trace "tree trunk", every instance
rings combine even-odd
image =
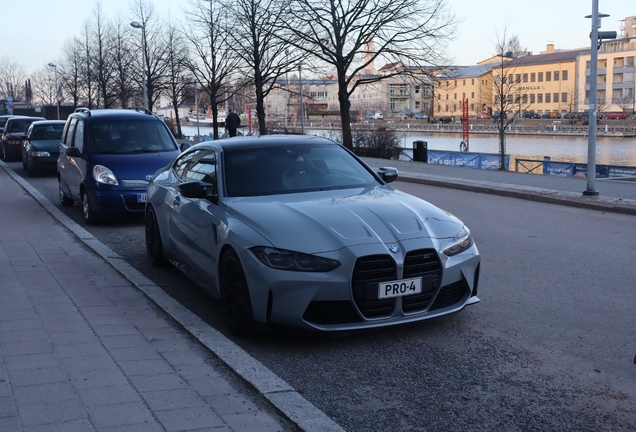
[[[340,111],[342,127],[342,132],[343,146],[348,149],[353,150],[352,134],[350,120],[350,108],[351,104],[349,99],[349,95],[347,89],[347,83],[345,79],[345,75],[339,73],[338,85],[339,89],[338,95],[340,107]]]

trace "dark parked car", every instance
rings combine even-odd
[[[149,111],[123,110],[90,110],[86,108],[79,108],[68,118],[62,136],[57,167],[59,187],[59,198],[62,206],[72,206],[76,200],[82,205],[83,216],[86,224],[95,224],[107,217],[143,214],[146,200],[146,194],[149,181],[158,169],[169,164],[180,152],[178,145],[165,123]]]
[[[528,111],[524,111],[522,114],[522,118],[525,119],[532,119],[536,118],[535,115],[535,113]]]
[[[57,160],[59,154],[60,140],[65,123],[65,121],[54,120],[50,121],[37,121],[32,123],[26,133],[26,138],[22,142],[22,161],[23,167],[28,173],[29,177],[33,176],[40,173],[50,171],[55,171]]]
[[[220,301],[221,308],[231,331],[239,335],[251,334],[255,323],[278,324],[328,332],[377,328],[425,320],[458,312],[468,305],[477,303],[480,257],[469,230],[459,219],[423,200],[393,189],[387,183],[398,179],[396,168],[380,168],[377,173],[341,145],[321,137],[268,135],[211,141],[190,147],[172,163],[155,174],[148,188],[145,231],[147,252],[154,266],[170,262]]]
[[[9,118],[18,117],[25,117],[27,116],[15,115],[0,115],[0,136],[3,131],[4,131],[4,127],[6,123]]]
[[[15,116],[7,119],[1,139],[0,148],[0,156],[3,160],[7,161],[21,158],[22,140],[28,128],[34,121],[45,120],[45,118],[39,117],[31,117]]]

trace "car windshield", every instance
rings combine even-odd
[[[376,178],[348,152],[342,146],[314,144],[296,144],[234,150],[225,150],[224,159],[226,193],[231,197],[270,195],[335,189],[368,187],[378,185]]]
[[[91,123],[88,128],[89,148],[92,153],[105,154],[120,154],[141,153],[171,151],[176,149],[167,129],[159,120],[114,120]]]
[[[43,125],[34,126],[31,132],[30,140],[58,140],[60,139],[65,125],[63,124]]]

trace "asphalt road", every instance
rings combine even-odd
[[[258,339],[238,340],[226,332],[217,303],[174,269],[158,270],[146,262],[142,220],[85,228],[156,283],[263,363],[348,431],[412,430],[417,431],[487,430],[560,431],[636,430],[636,300],[634,284],[636,277],[634,235],[636,231],[634,217],[401,182],[394,183],[396,188],[426,199],[460,217],[470,227],[482,255],[479,303],[445,319],[394,328],[334,336],[300,334],[279,329],[265,331]],[[29,179],[19,163],[8,164],[50,200],[57,203],[57,184],[53,176]],[[79,205],[63,211],[83,226]]]

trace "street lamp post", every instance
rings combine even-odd
[[[143,98],[144,108],[146,109],[148,108],[147,97],[146,72],[146,57],[145,38],[146,40],[145,33],[145,26],[137,21],[134,21],[129,24],[134,28],[141,29],[142,31],[142,60],[143,82]]]
[[[13,114],[13,87],[11,82],[6,81],[5,83],[7,86],[8,93],[9,93],[7,98],[8,102],[8,107],[7,105],[8,113],[9,114]]]
[[[198,93],[197,80],[195,76],[194,80],[195,94],[195,113],[197,125],[197,138],[195,139],[199,140],[200,138],[200,125],[199,121],[198,100]]]
[[[55,76],[55,95],[56,99],[57,115],[57,120],[60,120],[60,101],[59,97],[60,97],[59,93],[57,75],[57,65],[52,62],[48,64],[48,66],[54,68]]]
[[[286,97],[285,95],[286,102],[285,107],[286,105],[285,114],[285,121],[284,119],[285,130],[287,130],[288,123],[289,107],[289,96],[290,98],[289,89],[289,85],[288,74],[286,71],[285,75],[286,83]],[[289,49],[285,49],[285,59],[287,62],[287,57],[289,53]]]
[[[299,63],[298,65],[299,75],[299,87],[300,87],[299,91],[300,103],[301,125],[301,134],[303,134],[303,136],[305,131],[304,128],[304,122],[305,118],[303,100],[302,78],[302,67],[303,63]]]

